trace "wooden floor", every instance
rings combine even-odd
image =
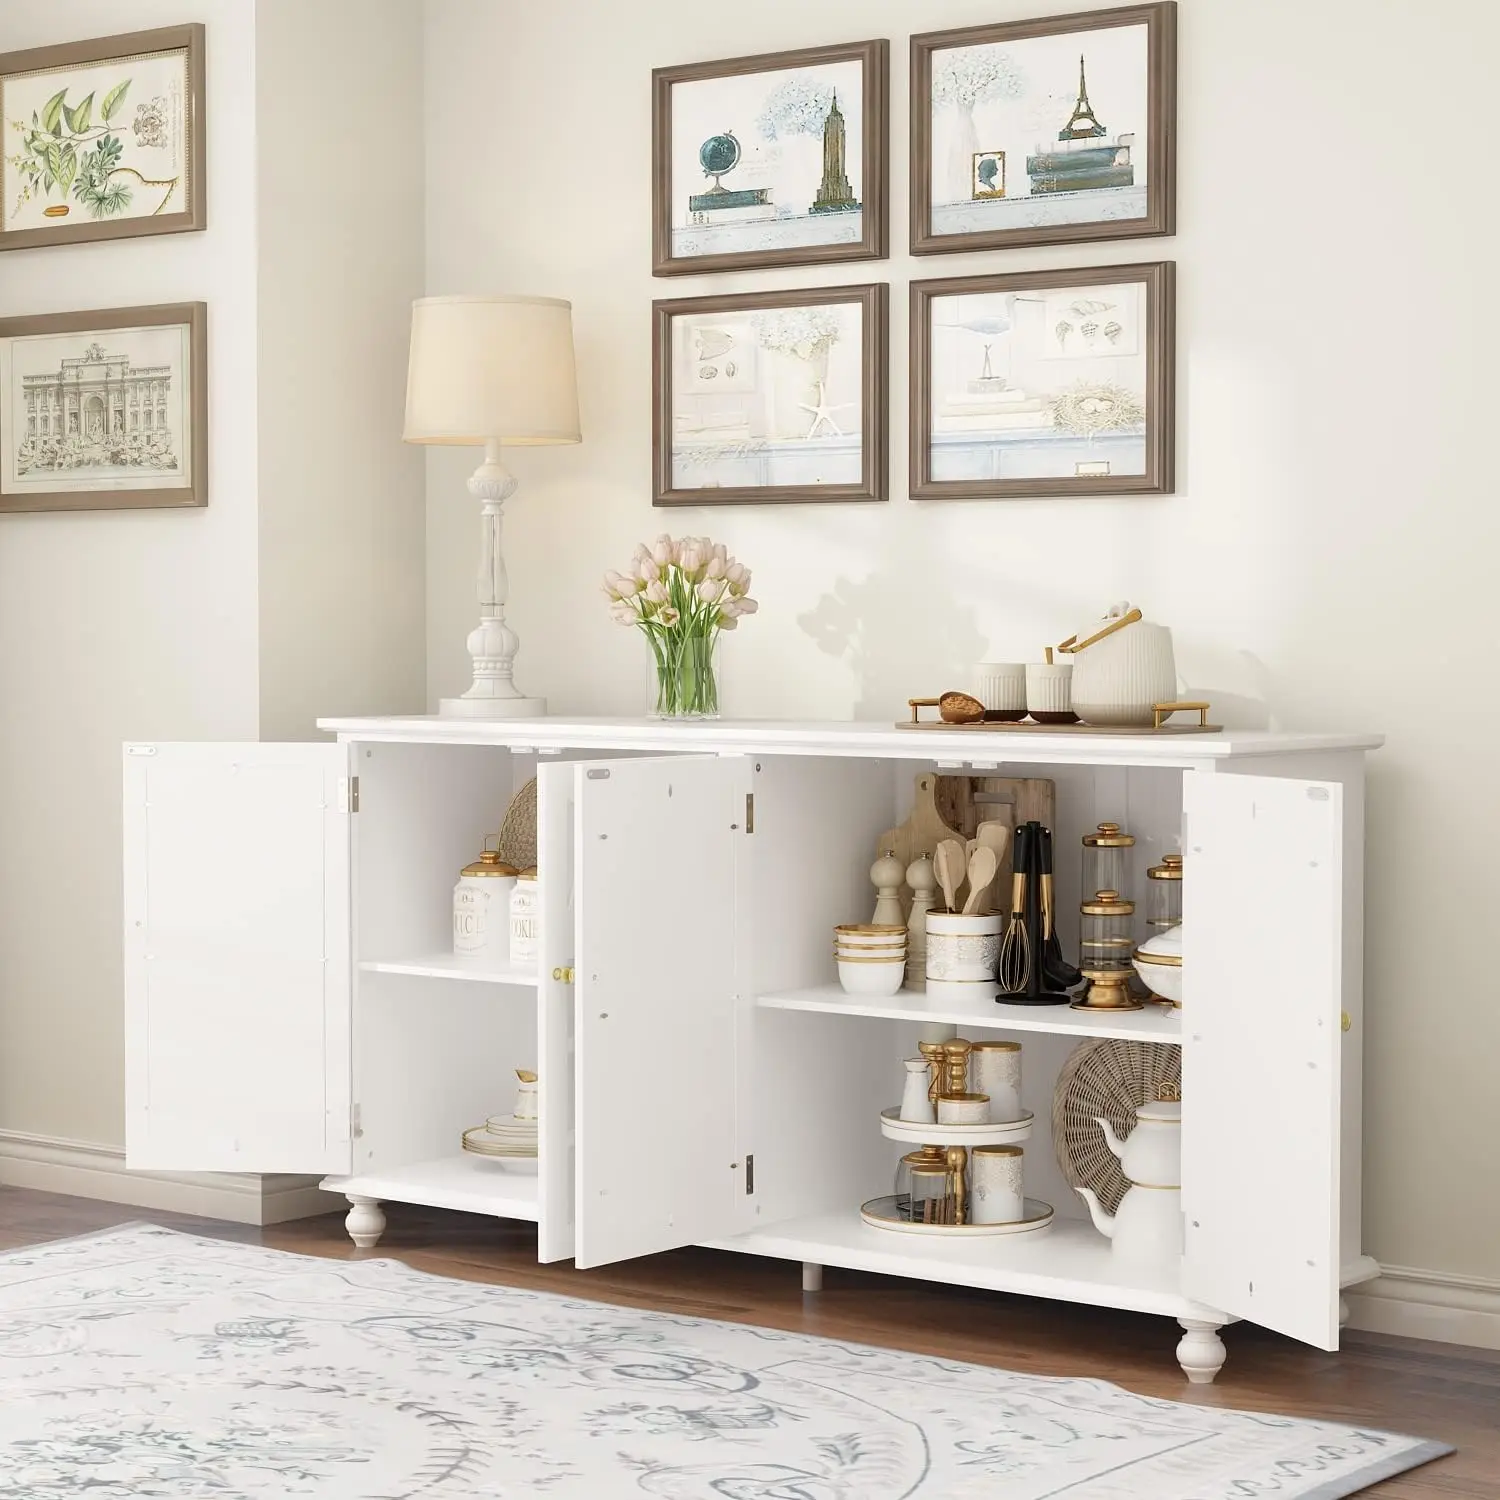
[[[1246,1325],[1224,1330],[1230,1359],[1214,1387],[1188,1387],[1172,1354],[1176,1328],[1163,1319],[830,1270],[822,1294],[803,1298],[797,1265],[715,1251],[685,1250],[595,1271],[536,1264],[534,1226],[387,1204],[389,1228],[375,1256],[393,1256],[423,1271],[821,1335],[1040,1374],[1099,1377],[1151,1396],[1384,1427],[1456,1444],[1459,1453],[1365,1492],[1382,1500],[1500,1500],[1500,1354],[1350,1332],[1340,1355],[1322,1353]],[[339,1214],[261,1229],[0,1187],[0,1250],[144,1220],[217,1237],[343,1259],[361,1258],[346,1237]]]

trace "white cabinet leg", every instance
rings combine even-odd
[[[805,1293],[820,1293],[823,1289],[823,1265],[810,1262],[802,1262],[802,1288]]]
[[[357,1248],[368,1249],[377,1245],[386,1227],[386,1218],[380,1206],[379,1200],[363,1197],[347,1195],[351,1206],[345,1220],[346,1229]]]
[[[1341,1328],[1346,1327],[1349,1322],[1351,1314],[1351,1310],[1345,1297],[1340,1296],[1338,1310],[1338,1321]]]
[[[1195,1384],[1211,1384],[1226,1361],[1227,1351],[1218,1331],[1223,1325],[1219,1323],[1186,1319],[1179,1319],[1180,1325],[1185,1330],[1176,1350],[1178,1360],[1189,1382]]]

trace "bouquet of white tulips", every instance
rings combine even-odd
[[[628,572],[608,572],[604,585],[615,621],[640,628],[655,655],[656,714],[665,717],[717,717],[719,710],[719,692],[714,653],[720,632],[737,628],[739,619],[757,612],[758,602],[749,596],[751,570],[728,554],[727,548],[705,537],[676,540],[663,533],[654,544],[637,546]]]

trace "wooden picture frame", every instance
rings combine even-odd
[[[889,42],[873,40],[654,69],[653,76],[653,275],[663,276],[885,258],[888,254],[889,144]],[[762,142],[775,152],[760,162],[743,163],[737,127],[748,135],[759,123],[774,132],[779,124],[790,143],[783,147],[773,138]],[[698,89],[692,111],[674,109],[674,91],[719,80],[733,85],[721,103]],[[859,76],[858,129],[845,128],[852,100],[837,101],[840,79],[846,84],[853,69]],[[771,178],[770,186],[745,177],[741,187],[724,188],[719,178],[744,165]],[[823,178],[816,188],[817,165],[797,138],[814,135],[815,126],[822,134]],[[777,212],[788,204],[770,195],[779,190],[810,202],[805,212],[785,217]],[[755,93],[755,74],[789,74]],[[857,167],[848,172],[850,135],[860,144]],[[830,85],[838,120],[823,106],[823,87]],[[717,171],[709,151],[718,141],[724,166]],[[715,187],[695,195],[690,188],[713,176]],[[717,195],[730,201],[720,210],[705,202]],[[674,120],[693,139],[674,135]],[[686,166],[698,182],[679,180]],[[736,222],[710,222],[716,212]]]
[[[0,54],[0,126],[6,141],[0,160],[0,251],[200,230],[206,226],[205,155],[206,146],[204,24],[194,23]]]
[[[1075,496],[1168,494],[1173,491],[1175,443],[1175,262],[1161,262],[938,279],[911,283],[910,493],[914,499],[996,499]],[[947,394],[941,416],[935,412],[935,362],[943,359]]]
[[[888,495],[889,287],[884,283],[660,300],[653,303],[653,502],[655,506],[863,501],[885,501]],[[858,409],[859,441],[856,463],[843,411]],[[677,391],[677,377],[692,369],[701,380],[690,393]],[[858,320],[858,350],[847,335]],[[782,477],[746,484],[755,475]]]
[[[1173,234],[1175,227],[1176,169],[1176,0],[914,35],[910,44],[911,96],[911,253],[921,255]],[[1071,119],[1058,119],[1057,141],[1036,142],[1029,133],[1035,107],[1028,95],[1075,91],[1079,94]],[[945,112],[951,107],[945,162],[935,161],[935,77]],[[974,182],[982,157],[1006,163],[999,192]],[[943,61],[954,49],[974,49],[967,69]],[[1095,72],[1085,75],[1089,33],[1098,37]],[[976,108],[988,105],[987,125],[976,124]],[[1142,129],[1146,136],[1144,151],[1136,138]],[[1100,103],[1094,114],[1090,89]]]
[[[0,512],[48,511],[205,506],[208,498],[207,304],[193,302],[0,319]]]

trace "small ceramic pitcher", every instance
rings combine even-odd
[[[899,1117],[906,1122],[931,1124],[935,1122],[935,1108],[930,1094],[931,1072],[927,1058],[920,1056],[903,1060],[906,1075]]]

